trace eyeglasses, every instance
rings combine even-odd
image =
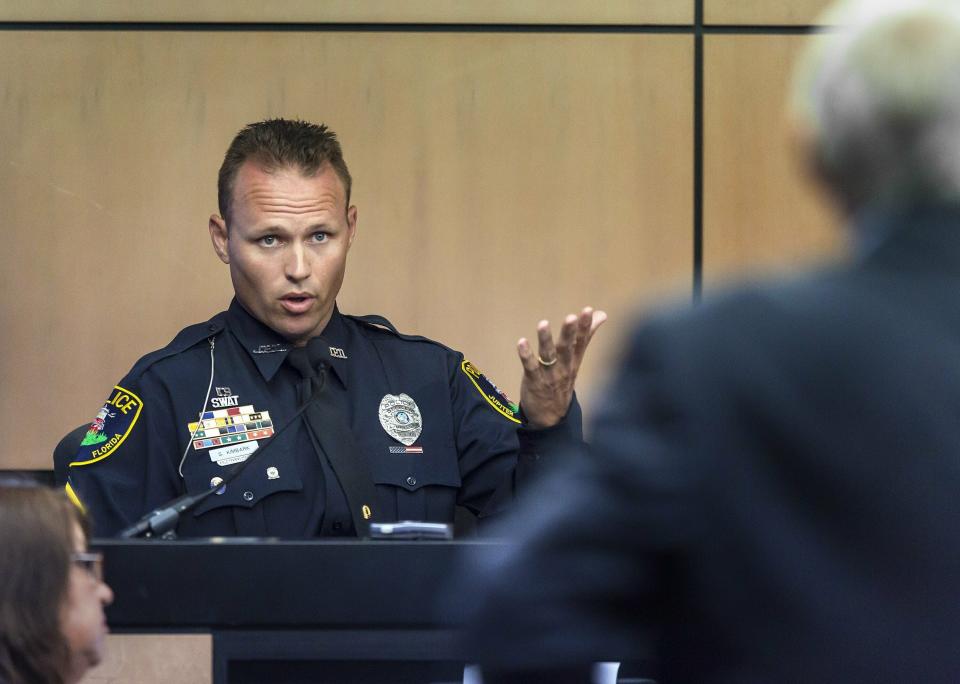
[[[88,572],[92,577],[101,582],[103,581],[103,554],[96,552],[76,552],[71,555],[71,562]]]

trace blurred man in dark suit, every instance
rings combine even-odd
[[[653,645],[661,682],[960,682],[960,4],[954,0],[871,0],[835,6],[826,23],[843,27],[815,37],[796,77],[796,106],[812,168],[849,219],[855,249],[850,261],[797,279],[739,288],[695,309],[656,316],[635,331],[594,426],[591,458],[572,459],[567,469],[544,481],[514,521],[522,526],[519,543],[481,569],[487,588],[477,596],[475,641],[490,681],[577,681],[580,664],[627,656]]]

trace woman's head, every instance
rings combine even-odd
[[[112,601],[112,592],[98,577],[98,564],[92,556],[86,555],[87,527],[81,513],[60,493],[42,487],[0,483],[0,681],[16,684],[77,682],[86,670],[99,662],[106,633],[103,606]]]

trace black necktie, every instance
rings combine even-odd
[[[305,347],[294,348],[288,352],[287,361],[302,376],[297,395],[301,403],[309,402],[304,414],[314,443],[332,468],[345,494],[355,529],[359,537],[368,537],[370,521],[376,495],[372,475],[365,458],[356,446],[351,432],[341,409],[334,400],[333,394],[327,386],[329,373],[327,364],[324,360],[325,348],[321,340],[315,338]]]

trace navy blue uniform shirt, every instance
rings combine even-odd
[[[112,535],[161,504],[184,493],[205,491],[225,476],[227,468],[265,447],[300,408],[296,390],[301,377],[284,361],[291,346],[284,339],[250,315],[234,300],[228,310],[203,323],[185,328],[169,345],[140,359],[114,389],[92,423],[69,470],[68,490],[92,515],[98,536]],[[516,484],[535,461],[558,441],[581,440],[581,415],[575,399],[566,420],[552,429],[535,431],[523,427],[516,407],[460,354],[426,338],[400,335],[382,319],[345,316],[336,310],[321,336],[330,353],[328,377],[360,452],[367,459],[377,489],[373,521],[417,520],[452,523],[456,504],[483,518],[502,512],[513,500]],[[295,537],[354,535],[345,495],[327,461],[316,452],[302,415],[237,479],[181,518],[177,531],[180,536],[229,535]],[[421,412],[422,432],[413,444],[405,445],[390,435],[380,421],[380,402],[405,393]]]

